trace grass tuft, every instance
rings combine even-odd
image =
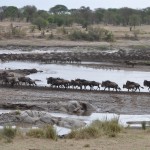
[[[84,139],[95,138],[99,137],[103,135],[106,135],[110,137],[116,137],[118,133],[120,133],[122,129],[122,125],[121,127],[118,123],[118,119],[113,119],[109,121],[108,120],[102,121],[97,120],[93,121],[90,125],[84,128],[78,130],[74,130],[69,133],[67,137],[69,138]]]
[[[12,142],[12,140],[13,140],[17,133],[17,129],[16,128],[14,129],[10,126],[5,126],[2,131],[1,133],[3,138],[4,137],[6,140],[6,142]]]
[[[48,125],[48,126],[45,127],[41,129],[37,128],[39,129],[31,129],[25,134],[28,136],[36,138],[46,138],[50,139],[57,140],[57,135],[56,131],[53,126]]]

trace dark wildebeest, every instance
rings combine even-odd
[[[81,90],[83,85],[85,90],[86,90],[86,87],[89,86],[90,87],[90,91],[92,86],[91,85],[91,81],[90,81],[83,79],[77,79],[74,81],[79,81],[80,83]]]
[[[131,81],[127,81],[126,84],[126,86],[133,85],[135,86],[135,91],[138,89],[140,93],[140,88],[145,89],[139,85],[141,84],[139,84]]]
[[[34,85],[32,86],[36,86],[37,85],[35,81],[37,80],[32,80],[32,79],[28,81],[29,86]]]
[[[14,84],[19,85],[19,81],[17,77],[9,77],[5,76],[7,77],[3,77],[2,82],[2,84],[11,84],[9,85],[13,86],[16,85]]]
[[[113,88],[114,91],[114,88],[117,92],[117,90],[121,90],[122,89],[118,86],[119,85],[114,82],[112,82],[108,80],[104,81],[103,81],[101,85],[103,88],[104,86],[104,92],[107,87],[110,92],[110,88]]]
[[[91,89],[94,89],[94,86],[98,86],[97,87],[96,91],[98,88],[100,91],[100,87],[101,83],[95,81],[91,81],[90,83],[91,87]]]
[[[74,87],[76,87],[76,90],[79,86],[81,90],[82,89],[81,85],[82,86],[80,82],[81,81],[71,80],[69,86],[72,86],[74,90]]]
[[[47,77],[47,84],[50,84],[51,86],[51,88],[54,84],[53,83],[57,80],[63,80],[60,78],[49,77],[48,79]],[[54,86],[58,86],[60,85],[56,85]]]
[[[128,85],[124,84],[123,87],[124,88],[128,89],[128,93],[130,89],[131,90],[132,88],[132,92],[135,88],[135,85],[129,84],[131,85]]]
[[[25,83],[25,85],[29,84],[29,83],[31,79],[31,78],[23,76],[24,77],[18,77],[18,79],[22,86],[23,83]]]
[[[69,80],[65,80],[60,78],[56,78],[51,77],[47,78],[47,84],[51,84],[51,87],[54,86],[58,87],[59,89],[61,85],[61,87],[65,87],[65,89],[67,89],[70,83],[70,81]]]
[[[150,88],[150,81],[144,80],[143,85],[148,87],[148,91]]]

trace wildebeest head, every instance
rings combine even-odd
[[[146,86],[150,87],[150,81],[144,80],[143,85]]]
[[[127,85],[123,84],[123,88],[126,88],[126,86]]]

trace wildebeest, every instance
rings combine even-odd
[[[148,87],[148,91],[150,88],[150,81],[144,80],[143,85]]]
[[[19,81],[17,77],[9,77],[5,76],[7,77],[3,77],[2,82],[2,84],[11,84],[9,85],[13,86],[16,85],[14,84],[19,85]]]
[[[76,90],[79,86],[81,90],[82,89],[81,85],[82,86],[80,82],[81,81],[71,80],[69,86],[72,86],[74,90],[74,87],[76,87]]]
[[[37,80],[32,80],[32,79],[28,81],[29,86],[32,86],[30,85],[35,86],[37,85],[35,81]]]
[[[22,86],[23,83],[25,83],[25,85],[29,84],[29,83],[31,79],[31,78],[23,76],[24,77],[18,77],[18,79]]]
[[[91,87],[92,90],[94,87],[94,86],[98,86],[97,87],[96,91],[98,88],[100,91],[100,87],[101,83],[95,81],[91,81],[90,83]]]
[[[135,85],[131,84],[128,85],[124,84],[123,83],[123,88],[124,88],[128,89],[128,93],[130,89],[131,90],[132,88],[132,92],[135,88]]]
[[[137,82],[127,81],[126,84],[126,86],[133,85],[134,85],[135,89],[135,91],[138,89],[140,93],[140,88],[145,89],[139,85],[141,84],[135,83]]]
[[[86,90],[86,87],[89,86],[91,91],[92,86],[91,85],[91,81],[90,81],[83,79],[77,79],[74,81],[79,81],[80,83],[81,90],[83,85],[85,90]]]
[[[113,91],[115,88],[116,92],[117,90],[121,90],[122,89],[118,86],[119,85],[114,82],[112,82],[108,80],[104,81],[103,81],[101,85],[103,88],[104,86],[104,91],[107,87],[109,91],[111,87],[112,89],[113,87]]]
[[[60,86],[65,88],[66,90],[68,88],[70,81],[68,80],[63,79],[59,78],[56,78],[50,77],[48,78],[47,79],[47,84],[51,84],[51,87],[55,86],[59,88],[60,88]]]

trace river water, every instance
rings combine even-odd
[[[136,82],[143,86],[143,81],[145,80],[149,80],[150,74],[150,72],[136,71],[119,70],[101,69],[90,68],[77,65],[63,64],[44,64],[29,62],[24,62],[14,61],[10,62],[0,63],[0,69],[31,69],[35,68],[38,70],[44,71],[29,75],[29,77],[33,79],[37,79],[42,80],[36,84],[40,86],[50,86],[48,85],[47,85],[46,78],[51,77],[58,77],[63,78],[69,80],[73,80],[79,78],[93,81],[93,80],[101,83],[102,81],[109,80],[115,82],[120,86],[123,91],[125,91],[127,90],[122,88],[123,84],[125,84],[127,80]],[[147,87],[143,88],[145,89],[141,89],[141,91],[146,92],[148,91]]]

